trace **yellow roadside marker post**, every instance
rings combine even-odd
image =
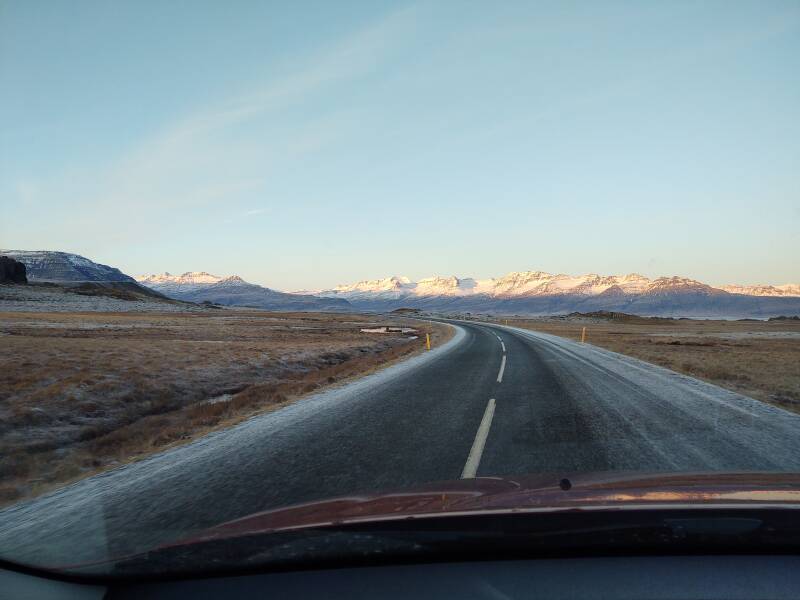
[[[430,337],[429,333],[426,333],[426,349],[430,351],[431,347]]]
[[[581,339],[581,343],[585,343],[586,335],[586,328],[585,325],[582,329]]]

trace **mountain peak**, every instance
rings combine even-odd
[[[193,271],[185,272],[180,275],[173,275],[166,271],[162,274],[141,275],[135,278],[140,283],[146,285],[154,284],[165,285],[173,284],[174,285],[192,285],[217,283],[223,278],[203,271]]]
[[[344,292],[387,292],[398,291],[412,283],[409,277],[402,276],[392,276],[381,279],[371,280],[363,280],[354,284],[337,286],[334,290]]]
[[[232,275],[221,279],[216,283],[223,284],[243,284],[247,283],[240,276],[236,275]]]

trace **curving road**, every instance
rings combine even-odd
[[[487,324],[457,323],[457,334],[447,345],[346,386],[324,392],[185,446],[80,482],[43,497],[0,511],[0,556],[41,564],[66,565],[139,551],[259,510],[333,496],[412,486],[428,482],[474,476],[509,475],[537,472],[615,471],[800,470],[800,416],[652,365],[587,345],[544,334]]]

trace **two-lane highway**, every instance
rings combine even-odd
[[[456,336],[448,345],[343,387],[312,396],[287,407],[150,458],[77,483],[37,499],[0,511],[0,555],[34,563],[68,564],[127,554],[184,536],[225,521],[270,508],[353,493],[400,489],[430,482],[476,476],[607,471],[800,470],[800,417],[776,408],[669,371],[593,347],[542,334],[486,324],[458,323]]]

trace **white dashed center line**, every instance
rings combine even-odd
[[[502,357],[502,359],[500,369],[497,378],[497,382],[501,384],[506,364],[506,357],[505,353]]]
[[[483,417],[477,432],[466,463],[462,472],[461,478],[475,478],[480,462],[495,410],[495,399],[490,399],[485,410]]]

